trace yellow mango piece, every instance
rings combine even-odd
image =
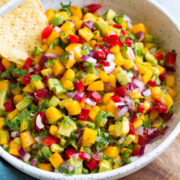
[[[52,9],[48,9],[45,13],[46,16],[48,20],[49,23],[52,19],[53,18],[55,17],[55,13],[53,9],[51,8]]]
[[[82,54],[82,48],[81,50],[82,46],[82,45],[78,43],[71,43],[71,44],[67,46],[65,50],[68,52],[73,51],[74,53],[75,58],[78,60],[81,58]]]
[[[52,172],[53,171],[52,166],[50,163],[42,163],[38,164],[38,167],[43,170]]]
[[[75,22],[75,27],[78,31],[81,27],[83,22],[82,20],[78,20],[76,21]]]
[[[137,128],[141,126],[142,126],[143,122],[142,118],[138,118],[134,121],[133,122],[132,124],[135,130]]]
[[[47,76],[52,75],[52,69],[51,68],[48,68],[41,70],[41,74],[44,76]]]
[[[68,37],[70,34],[73,35],[75,33],[71,30],[67,31],[66,31],[60,34],[60,37],[63,42],[68,43]]]
[[[135,137],[132,142],[135,142],[133,143],[137,144],[139,140],[139,135],[135,135]]]
[[[24,96],[22,94],[18,94],[14,96],[13,101],[15,104],[16,105],[17,104],[24,99]]]
[[[56,45],[53,49],[49,49],[46,51],[46,55],[48,53],[54,53],[60,56],[64,53],[64,52],[63,48],[60,47]]]
[[[2,63],[6,69],[6,70],[10,67],[12,63],[8,60],[6,58],[2,58]]]
[[[144,24],[140,23],[139,24],[133,25],[132,32],[134,34],[136,34],[140,32],[140,31],[145,34],[147,33],[147,30]]]
[[[127,70],[132,69],[135,65],[136,64],[132,61],[134,60],[127,59],[129,60],[124,60],[123,68]]]
[[[116,87],[116,76],[114,74],[110,74],[109,77],[109,83],[111,86],[112,87]]]
[[[64,73],[65,69],[64,65],[59,61],[61,60],[56,60],[55,59],[54,64],[52,68],[54,75],[56,76],[60,75]]]
[[[115,160],[114,158],[113,169],[116,169],[120,167],[119,161],[120,162],[121,161],[121,157],[119,155]]]
[[[86,86],[90,84],[99,78],[99,75],[93,74],[89,74],[91,73],[87,74],[86,78],[81,78],[81,82],[82,81],[84,86]]]
[[[167,113],[173,104],[173,100],[172,97],[168,94],[163,93],[159,100],[164,104],[167,105],[168,108]]]
[[[109,146],[103,150],[103,152],[107,157],[112,158],[116,158],[119,154],[119,148],[118,148],[115,146]]]
[[[110,79],[108,75],[105,71],[100,71],[100,79],[104,82],[109,82],[109,78]]]
[[[8,144],[9,139],[9,135],[8,131],[4,130],[0,130],[0,145],[7,144]]]
[[[56,136],[58,132],[58,127],[55,125],[51,125],[49,131],[51,135]]]
[[[158,111],[155,110],[151,112],[150,115],[150,119],[151,121],[155,121],[159,116],[159,115]]]
[[[113,93],[106,93],[103,97],[103,103],[106,104],[111,100],[111,97],[115,94]]]
[[[74,27],[74,23],[70,22],[72,21],[68,21],[64,23],[61,27],[61,31],[63,32],[70,31],[71,29],[71,32]]]
[[[27,84],[23,89],[24,92],[29,93],[33,93],[34,91],[31,85],[32,84]]]
[[[104,161],[100,161],[99,166],[99,173],[102,172],[104,172],[112,170],[112,168],[111,163],[107,160],[102,160]]]
[[[109,100],[107,104],[106,105],[106,111],[112,115],[113,117],[117,109],[115,105],[113,100]]]
[[[61,155],[57,152],[54,153],[54,154],[50,156],[49,160],[53,166],[54,168],[58,169],[60,166],[64,161]]]
[[[12,140],[9,146],[10,146],[9,152],[10,154],[15,156],[19,156],[19,151],[21,147],[21,145],[15,141],[17,139],[13,139],[15,140]]]
[[[20,133],[20,138],[22,145],[23,148],[25,149],[31,146],[35,141],[30,131],[25,131]]]
[[[5,124],[4,120],[6,120],[2,117],[0,117],[0,130],[3,129],[3,128]]]
[[[152,97],[155,99],[159,99],[162,94],[163,93],[161,88],[157,86],[152,88],[151,89]]]
[[[166,80],[166,86],[173,87],[175,83],[175,77],[172,75],[167,75]]]
[[[72,81],[64,78],[65,77],[61,78],[61,83],[64,89],[71,90],[75,89],[74,88],[74,85]]]
[[[130,97],[133,99],[137,99],[142,98],[141,92],[138,90],[136,91],[131,91],[130,93]]]
[[[94,36],[94,35],[90,29],[86,27],[85,27],[81,29],[78,30],[80,31],[78,31],[80,36],[87,41],[90,41]]]
[[[93,121],[95,121],[97,115],[100,110],[100,107],[99,106],[96,106],[92,107],[92,108],[89,114],[89,118]]]
[[[164,73],[165,69],[165,68],[159,65],[157,65],[157,67],[159,71],[160,74]]]
[[[102,39],[101,34],[100,36],[100,32],[101,31],[98,30],[94,31],[94,39],[98,41],[101,41]]]
[[[95,18],[94,14],[88,12],[88,14],[87,12],[84,16],[84,20],[86,21],[90,20],[94,22],[95,22]]]
[[[68,60],[65,66],[66,66],[67,69],[69,69],[73,67],[76,62],[75,60]]]
[[[76,6],[70,6],[70,8],[69,8],[72,15],[73,15],[77,16],[81,18],[82,16],[82,11],[80,7]]]
[[[4,89],[8,91],[9,91],[9,80],[3,80],[1,81],[0,82],[0,91]]]
[[[95,143],[97,134],[97,131],[89,128],[85,128],[83,133],[82,140],[82,145],[83,147],[86,146],[90,147]]]
[[[29,125],[29,122],[25,120],[21,122],[20,128],[20,132],[21,132],[28,129]]]
[[[167,86],[166,87],[166,88],[168,92],[169,95],[173,98],[175,98],[177,94],[173,89]]]
[[[60,37],[60,34],[54,30],[53,30],[50,35],[47,39],[47,44],[51,44],[54,40]]]
[[[123,20],[121,24],[122,25],[122,29],[125,30],[127,29],[127,25],[125,20]]]
[[[60,11],[62,12],[57,12],[55,16],[58,17],[59,17],[59,16],[63,18],[63,21],[70,19],[70,17],[66,11]]]
[[[116,54],[120,52],[120,46],[118,45],[114,46],[110,49],[110,52]]]
[[[13,121],[13,118],[20,112],[18,111],[20,110],[16,109],[14,110],[7,115],[7,119],[11,121],[12,119]]]
[[[43,82],[40,80],[31,80],[31,82],[35,88],[39,90],[39,89],[43,89],[45,87]]]
[[[147,70],[145,74],[142,75],[142,80],[145,84],[151,79],[152,75],[152,74],[151,70]]]
[[[87,89],[89,91],[103,91],[104,89],[104,84],[100,79],[99,81],[95,81],[90,84]]]
[[[124,63],[124,59],[121,53],[122,52],[118,52],[115,54],[115,58],[114,62],[115,62],[117,66],[122,66]]]
[[[70,69],[66,70],[66,71],[63,76],[63,77],[68,80],[73,81],[75,76],[75,72],[71,69]]]
[[[50,108],[46,109],[45,113],[49,123],[52,124],[62,118],[62,114],[57,108],[53,107],[48,107]]]
[[[71,116],[80,114],[81,108],[79,102],[75,100],[70,101],[66,102],[65,107],[67,110],[69,115],[71,115]]]

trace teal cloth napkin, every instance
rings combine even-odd
[[[0,180],[21,180],[19,179],[28,180],[36,180],[36,179],[29,176],[21,172],[14,168],[10,165],[0,158]],[[178,7],[180,7],[180,1],[178,0],[157,0],[157,1],[170,11],[177,19],[178,20],[180,21],[180,12]]]

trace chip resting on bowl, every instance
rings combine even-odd
[[[7,58],[7,59],[16,63],[20,63],[26,59],[27,57],[31,56],[35,46],[39,46],[41,42],[40,40],[40,36],[41,32],[47,24],[47,20],[42,7],[39,0],[28,0],[24,2],[24,3],[7,14],[1,17],[0,18],[0,56]],[[1,0],[0,3],[0,7],[7,3],[10,0]]]

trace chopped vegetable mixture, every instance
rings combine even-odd
[[[49,24],[42,32],[41,37],[43,45],[35,48],[33,58],[28,58],[23,65],[15,64],[2,57],[0,63],[0,145],[12,155],[31,165],[47,171],[53,171],[71,175],[103,172],[121,167],[130,163],[134,157],[142,156],[146,149],[146,145],[165,134],[168,128],[166,122],[170,120],[174,113],[173,103],[176,93],[173,89],[176,80],[172,74],[175,69],[176,51],[166,52],[159,47],[159,42],[150,34],[145,25],[141,23],[132,25],[130,18],[122,13],[118,14],[110,8],[104,15],[98,16],[97,10],[102,6],[98,4],[92,4],[83,8],[64,4],[56,13],[53,9],[46,10],[46,14]]]

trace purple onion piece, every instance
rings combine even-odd
[[[21,147],[18,152],[19,152],[20,156],[23,157],[24,157],[26,153],[24,149]]]
[[[84,21],[83,26],[84,26],[88,27],[91,31],[92,30],[94,26],[94,23],[91,21],[89,20],[85,22]]]
[[[166,135],[167,132],[169,128],[170,127],[166,126],[162,129],[161,135],[163,136]]]
[[[140,150],[139,155],[140,156],[144,155],[145,147],[146,146],[142,146]]]
[[[96,57],[96,51],[94,50],[92,50],[90,56],[94,58]]]
[[[41,59],[43,62],[47,62],[48,61],[48,57],[46,55],[42,55]]]
[[[70,165],[68,169],[70,173],[71,172],[74,170],[74,166]]]
[[[144,35],[143,32],[140,31],[137,36],[137,38],[140,42],[141,41],[144,39]]]
[[[35,166],[37,162],[37,159],[35,157],[33,160],[32,158],[31,165],[34,166]]]
[[[69,98],[73,98],[74,97],[74,93],[67,93],[67,95]]]
[[[84,59],[85,61],[89,59],[89,58],[90,57],[85,55],[81,57],[83,61]]]
[[[157,130],[152,136],[148,137],[147,142],[149,143],[156,139],[160,134]]]
[[[81,98],[81,96],[77,93],[76,92],[74,97],[78,102]]]

